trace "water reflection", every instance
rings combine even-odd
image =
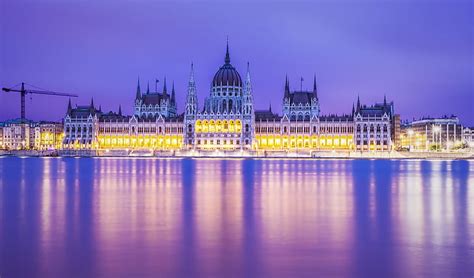
[[[130,159],[0,158],[0,274],[20,276],[92,276],[143,276],[152,274],[166,276],[312,276],[316,274],[328,276],[472,276],[474,256],[474,192],[468,188],[474,184],[472,161],[298,160]]]

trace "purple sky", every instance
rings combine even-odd
[[[207,1],[199,2],[175,1],[45,1],[1,0],[0,8],[0,86],[12,86],[23,81],[50,90],[80,94],[75,103],[89,103],[91,97],[107,111],[116,110],[120,103],[125,114],[132,114],[137,76],[142,80],[142,88],[146,87],[146,80],[162,79],[166,74],[169,88],[174,79],[177,92],[179,111],[183,111],[190,64],[194,60],[200,106],[209,92],[212,77],[224,60],[226,36],[229,36],[231,62],[244,77],[246,62],[250,62],[256,109],[267,108],[270,101],[274,110],[280,111],[285,74],[289,76],[293,90],[299,87],[299,78],[304,77],[303,87],[311,88],[313,74],[317,75],[322,113],[349,113],[358,93],[362,102],[368,104],[383,100],[383,94],[395,102],[396,111],[405,120],[430,115],[457,114],[465,125],[474,125],[474,8],[471,0],[419,1],[323,1],[299,2],[247,1],[241,2]],[[68,98],[33,96],[27,98],[27,117],[32,119],[59,120],[64,116]],[[0,93],[0,120],[19,117],[19,95]]]

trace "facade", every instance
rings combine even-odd
[[[298,91],[290,92],[290,87],[289,83],[288,78],[286,78],[285,85],[285,91],[283,99],[283,105],[282,107],[283,115],[290,119],[292,121],[298,120],[299,121],[306,120],[304,121],[309,121],[310,119],[319,117],[320,110],[318,97],[317,90],[316,78],[314,76],[313,91],[304,91],[302,90]]]
[[[63,124],[55,122],[40,122],[34,126],[34,150],[51,150],[60,149],[62,145],[63,135],[64,137],[63,130]]]
[[[137,116],[122,116],[121,107],[119,107],[118,113],[111,112],[103,113],[100,108],[96,109],[92,101],[90,106],[79,106],[72,108],[71,104],[68,105],[68,111],[64,121],[64,133],[63,148],[71,150],[90,150],[131,149],[151,149],[155,150],[172,149],[180,149],[182,146],[183,131],[182,118],[177,117],[171,118],[165,118],[161,114]]]
[[[0,128],[0,145],[1,149],[10,150],[18,150],[22,149],[37,150],[43,150],[58,149],[61,147],[63,132],[63,127],[61,123],[53,122],[35,122],[28,120],[14,119],[1,123]],[[26,136],[22,136],[22,130],[23,128]]]
[[[34,148],[34,122],[28,120],[14,119],[3,123],[3,148],[7,150],[32,149]],[[22,135],[24,129],[25,136]]]
[[[142,94],[139,81],[135,92],[134,113],[130,116],[122,115],[121,108],[116,112],[105,113],[91,101],[90,105],[73,107],[69,101],[64,123],[63,148],[67,150],[139,150],[164,151],[168,150],[189,152],[242,151],[251,153],[272,152],[355,151],[391,151],[393,144],[392,138],[396,131],[394,108],[393,103],[384,102],[370,106],[361,105],[359,99],[349,115],[321,115],[316,78],[314,78],[312,91],[292,90],[287,77],[285,81],[282,102],[282,115],[273,112],[270,106],[268,110],[254,110],[252,83],[248,64],[244,79],[231,63],[229,46],[227,45],[224,61],[215,74],[211,82],[209,93],[200,107],[199,105],[193,64],[191,68],[186,96],[184,113],[178,114],[176,106],[176,93],[173,86],[169,95],[164,81],[162,92],[151,92],[148,85],[146,92]]]
[[[359,98],[357,101],[357,107],[354,112],[355,142],[356,150],[363,151],[387,151],[392,149],[392,125],[394,113],[394,107],[393,103],[387,103],[385,96],[383,104],[377,104],[370,106],[361,106]]]
[[[174,82],[172,88],[171,95],[167,93],[166,78],[165,76],[164,81],[163,89],[161,93],[157,92],[150,92],[150,87],[148,82],[146,94],[141,94],[140,83],[139,79],[138,82],[135,100],[134,115],[139,118],[156,118],[160,115],[165,118],[171,118],[177,116],[176,100]]]
[[[425,118],[402,125],[401,134],[401,144],[403,148],[411,150],[449,150],[457,147],[463,142],[463,129],[459,122],[458,118],[454,116],[448,117],[446,116],[441,118]]]
[[[469,148],[473,149],[474,147],[474,127],[468,128],[467,127],[463,129],[463,141],[467,146]]]
[[[184,116],[186,133],[185,138],[185,148],[204,151],[225,150],[251,150],[253,146],[254,114],[253,108],[252,91],[249,68],[247,66],[247,73],[244,83],[239,73],[230,63],[229,48],[227,44],[227,48],[224,63],[215,74],[211,86],[209,95],[205,100],[203,109],[199,112],[193,66],[191,66],[191,72]]]

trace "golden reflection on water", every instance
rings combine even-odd
[[[281,160],[213,159],[74,159],[52,158],[30,160],[12,158],[7,165],[4,159],[0,159],[1,226],[10,232],[0,231],[1,242],[19,240],[19,251],[31,253],[34,273],[56,276],[80,267],[83,275],[121,276],[126,275],[139,276],[158,272],[165,276],[186,276],[198,274],[206,276],[288,276],[295,274],[355,275],[367,276],[381,274],[372,265],[374,260],[387,270],[410,276],[431,273],[449,276],[464,268],[463,262],[474,260],[473,250],[468,248],[474,246],[474,193],[470,187],[474,184],[472,161],[452,161]],[[21,239],[30,236],[28,244],[21,243]]]

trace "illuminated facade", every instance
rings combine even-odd
[[[231,63],[229,49],[227,44],[224,63],[216,72],[211,83],[209,94],[200,109],[199,105],[193,64],[191,68],[186,97],[184,113],[178,114],[176,107],[176,95],[174,87],[168,95],[165,80],[162,92],[150,92],[149,85],[146,93],[142,94],[139,81],[136,90],[133,116],[122,115],[121,108],[116,112],[105,113],[91,101],[90,105],[73,107],[69,102],[64,124],[63,148],[67,150],[84,150],[99,151],[122,150],[181,151],[185,153],[204,153],[217,151],[226,152],[242,151],[258,155],[264,152],[302,152],[311,153],[315,151],[388,151],[392,150],[393,118],[393,103],[384,102],[370,106],[361,106],[359,99],[351,114],[341,115],[321,115],[316,78],[314,78],[312,90],[291,91],[289,81],[286,77],[282,101],[282,115],[274,114],[271,109],[254,111],[252,86],[248,64],[244,80]]]
[[[449,117],[435,118],[426,118],[407,123],[402,126],[401,139],[401,143],[403,148],[411,150],[422,150],[426,151],[431,150],[448,150],[459,147],[464,142],[463,137],[463,128],[459,122],[458,118],[454,116]]]
[[[392,123],[394,115],[394,107],[393,103],[387,103],[385,96],[384,98],[384,102],[380,104],[379,103],[369,106],[361,105],[358,98],[356,110],[353,112],[354,122],[354,132],[356,143],[355,141],[356,150],[361,151],[387,151],[392,149]]]
[[[134,115],[139,118],[156,118],[160,115],[165,118],[171,118],[177,116],[176,100],[174,82],[172,88],[171,95],[167,93],[166,78],[164,78],[164,82],[163,89],[161,93],[157,92],[150,92],[150,87],[148,82],[146,94],[141,93],[140,85],[140,81],[138,81],[136,94],[135,99]]]
[[[215,74],[212,83],[209,96],[205,99],[204,108],[199,112],[193,65],[191,68],[190,80],[188,86],[188,91],[184,118],[186,130],[185,139],[185,149],[190,149],[206,151],[223,150],[251,150],[253,146],[254,115],[253,106],[251,81],[248,66],[245,81],[243,82],[239,73],[230,63],[229,48],[227,44],[227,48],[224,63]]]
[[[28,120],[15,119],[4,122],[0,124],[0,149],[11,150],[29,149],[30,150],[52,150],[61,148],[61,145],[63,137],[63,126],[61,123],[53,122],[35,122]],[[25,129],[25,137],[22,136],[22,129]]]

